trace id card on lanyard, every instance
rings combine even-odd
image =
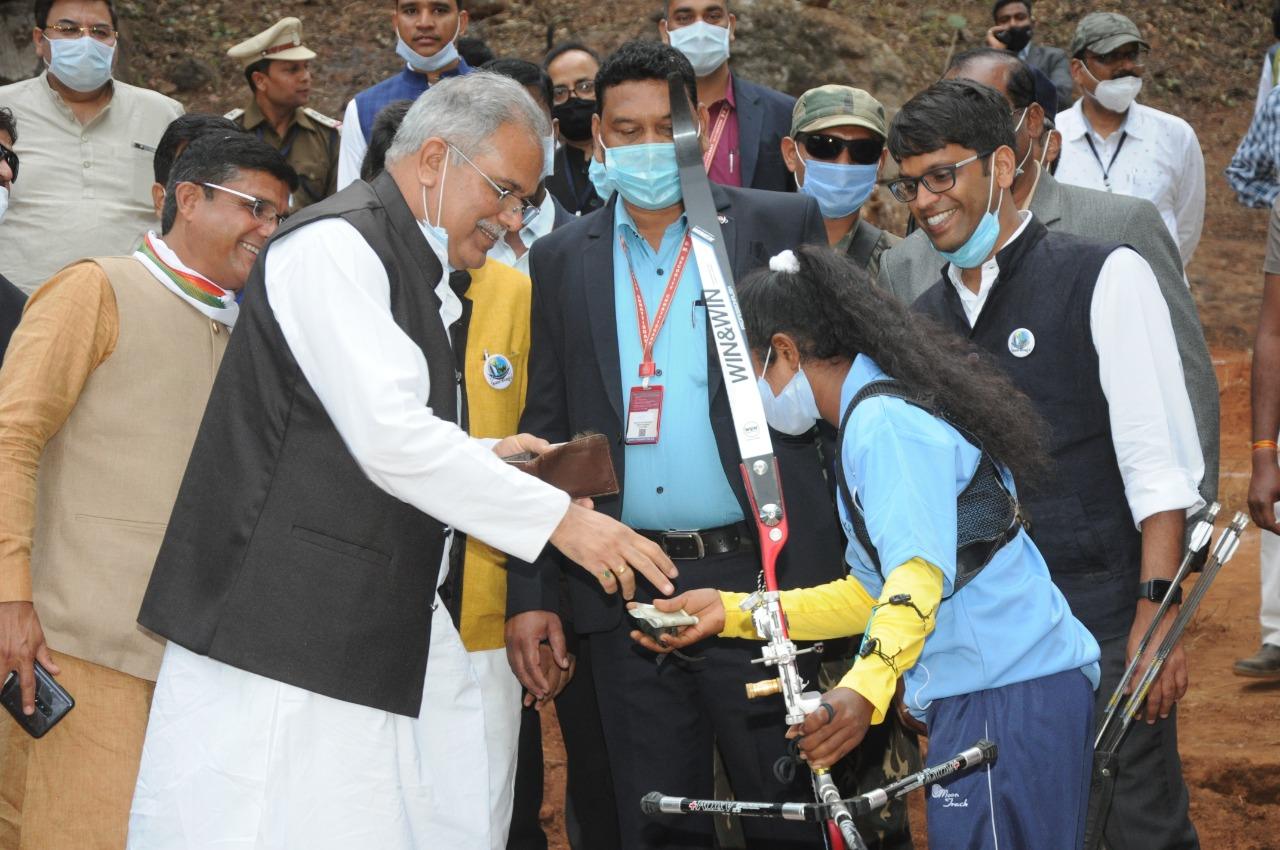
[[[641,385],[631,388],[627,414],[624,441],[626,445],[651,445],[659,442],[664,388],[660,385],[650,386],[651,379],[659,373],[653,357],[653,349],[659,333],[664,325],[693,245],[690,236],[686,236],[651,325],[648,319],[648,314],[638,280],[631,265],[625,239],[620,237],[623,253],[627,260],[636,308],[637,324],[642,350],[642,359],[638,371]]]

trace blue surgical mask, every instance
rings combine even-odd
[[[446,46],[430,57],[425,57],[414,51],[412,47],[403,40],[397,29],[396,38],[396,52],[413,70],[423,73],[429,73],[438,71],[459,59],[459,54],[456,47],[456,40],[460,31],[460,20],[454,36]]]
[[[454,270],[449,261],[448,250],[449,234],[442,224],[442,217],[445,182],[451,154],[446,154],[440,180],[437,208],[437,225],[430,222],[427,203],[426,186],[421,186],[424,217],[418,221],[419,226],[430,247],[440,263],[446,276]]]
[[[730,33],[728,28],[717,26],[701,20],[689,25],[668,31],[670,46],[682,53],[690,61],[697,77],[706,77],[726,62],[730,55]]]
[[[606,177],[610,184],[631,204],[649,210],[663,209],[680,201],[682,196],[674,143],[648,143],[606,148],[601,144],[604,149]]]
[[[799,191],[815,199],[824,218],[831,219],[843,218],[859,210],[874,190],[878,171],[878,164],[845,164],[831,163],[818,160],[806,160],[803,183],[799,187]]]
[[[758,379],[758,387],[768,425],[781,433],[798,436],[807,433],[821,417],[811,387],[802,368],[792,377],[781,393],[775,396],[765,376],[772,352],[770,347],[761,375]]]
[[[73,39],[47,39],[51,55],[49,70],[61,83],[78,92],[92,92],[104,86],[111,78],[114,46],[104,44],[88,36]]]
[[[959,248],[951,252],[940,251],[941,256],[953,265],[962,269],[968,269],[980,266],[987,258],[995,247],[1000,230],[998,216],[1003,198],[1003,191],[994,213],[989,207],[994,188],[995,167],[993,161],[990,165],[991,177],[989,188],[988,209],[971,235]]]
[[[607,200],[616,189],[608,178],[606,169],[603,163],[591,155],[588,170],[588,176],[597,195],[603,200]]]

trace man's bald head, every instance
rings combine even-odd
[[[980,48],[963,52],[954,57],[944,75],[943,79],[967,79],[990,86],[1006,97],[1013,109],[1019,110],[1035,102],[1035,77],[1025,62],[1009,51],[989,48]]]
[[[1013,119],[1017,128],[1015,148],[1021,170],[1028,158],[1036,154],[1034,148],[1045,133],[1045,111],[1035,98],[1035,77],[1029,66],[1010,51],[987,48],[980,48],[964,52],[954,57],[943,77],[945,79],[965,79],[985,85],[995,90],[1005,98],[1014,114]]]

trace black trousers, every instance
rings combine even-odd
[[[577,642],[575,675],[554,703],[565,747],[567,768],[565,827],[570,846],[576,850],[618,850],[620,843],[613,788],[593,678],[589,639],[584,637]],[[507,846],[508,850],[546,850],[548,843],[539,818],[543,798],[544,764],[540,716],[534,709],[522,709],[511,829]]]
[[[748,702],[744,684],[771,677],[770,670],[750,662],[761,655],[758,641],[715,638],[685,649],[686,654],[703,660],[688,662],[670,656],[657,665],[655,655],[639,648],[629,637],[630,617],[610,631],[591,635],[590,642],[596,686],[612,772],[623,847],[628,850],[705,848],[713,846],[713,819],[700,815],[648,817],[640,812],[640,799],[649,791],[692,797],[713,796],[713,746],[718,743],[735,798],[746,800],[797,801],[812,800],[807,768],[797,767],[794,781],[785,786],[774,777],[774,764],[787,753],[785,714],[781,695]],[[700,587],[753,587],[759,563],[755,552],[739,552],[680,563],[679,592]],[[777,849],[822,847],[820,826],[746,817],[743,823],[748,847]],[[816,658],[807,654],[804,677],[816,686]]]
[[[1192,850],[1200,846],[1196,831],[1189,818],[1189,799],[1178,752],[1175,708],[1167,718],[1149,726],[1143,719],[1134,719],[1118,753],[1119,761],[1110,812],[1104,832],[1105,845],[1111,850]],[[1105,714],[1106,704],[1128,663],[1126,652],[1127,635],[1101,642],[1101,683],[1096,695],[1095,716],[1100,724]]]

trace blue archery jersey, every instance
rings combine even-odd
[[[1024,530],[997,552],[980,574],[939,606],[936,624],[916,665],[904,674],[908,709],[921,716],[932,700],[1016,683],[1079,668],[1097,688],[1099,647],[1086,628],[1073,616],[1064,597],[1052,582],[1045,561]],[[896,397],[876,396],[859,403],[847,424],[840,456],[849,485],[861,503],[868,533],[887,577],[896,566],[918,557],[938,567],[944,575],[943,597],[950,595],[955,572],[957,529],[956,499],[972,478],[982,453],[945,421]],[[854,534],[843,504],[839,515],[849,541],[846,556],[852,572],[872,596],[879,597],[885,581]],[[890,378],[871,358],[858,354],[841,390],[841,412],[866,383]],[[1007,470],[1000,470],[1012,493],[1014,484]]]

